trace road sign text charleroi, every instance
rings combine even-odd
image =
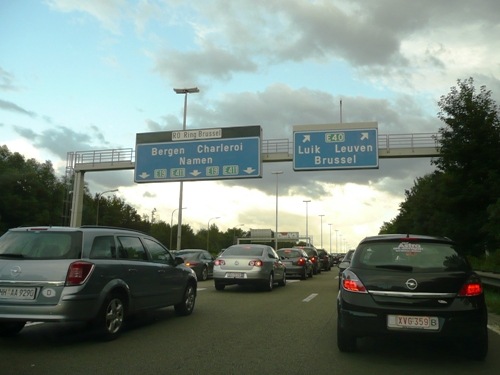
[[[240,178],[252,178],[261,177],[261,154],[260,145],[262,130],[260,126],[193,130],[137,134],[136,156],[137,155],[135,182],[152,182],[215,179]]]

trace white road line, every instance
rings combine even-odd
[[[292,279],[294,280],[287,279],[287,283],[291,283],[300,282],[300,280]]]
[[[314,294],[309,295],[307,298],[303,299],[303,302],[309,302],[313,299],[319,294],[315,293],[312,293]]]
[[[206,288],[197,288],[197,291],[202,291],[208,289]]]

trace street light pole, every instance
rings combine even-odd
[[[338,232],[337,234],[338,230],[335,230],[336,234],[336,247],[335,247],[337,255],[339,253],[338,250],[338,236],[337,238]]]
[[[308,232],[308,203],[312,202],[310,201],[312,200],[304,200],[302,201],[306,203],[306,237],[307,245],[311,245],[310,244]]]
[[[209,220],[207,226],[207,250],[209,253],[209,241],[210,225],[210,221],[214,219],[218,219],[221,217],[214,217],[210,219]]]
[[[270,173],[276,175],[276,210],[275,217],[276,221],[275,234],[275,250],[278,250],[278,178],[279,174],[283,174],[283,171],[276,171]]]
[[[332,237],[331,233],[332,229],[332,224],[328,224],[330,228],[330,234],[329,238],[330,242],[330,254],[332,254]]]
[[[172,238],[173,230],[172,232],[173,226],[173,216],[176,210],[177,212],[178,208],[177,208],[173,210],[171,215],[171,219],[170,236],[170,245],[169,250],[172,250]],[[187,209],[187,207],[182,207],[182,210]]]
[[[99,214],[99,205],[101,196],[106,193],[115,192],[119,190],[117,189],[113,189],[111,190],[107,190],[101,193],[98,193],[97,196],[97,205],[96,222],[96,226],[98,226]]]
[[[178,212],[178,220],[177,243],[177,250],[180,250],[181,246],[182,222],[182,215],[183,193],[183,181],[180,181],[179,205]],[[196,87],[192,88],[187,88],[179,89],[173,88],[176,94],[185,94],[184,103],[183,128],[183,130],[186,130],[186,125],[187,103],[187,99],[188,93],[198,93],[199,89]]]
[[[323,250],[323,241],[322,243],[323,237],[322,222],[323,216],[326,216],[323,214],[321,215],[319,215],[321,219],[320,235],[321,250],[322,248]]]

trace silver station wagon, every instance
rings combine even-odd
[[[141,232],[119,228],[82,226],[78,228],[64,227],[28,227],[11,229],[0,238],[0,336],[14,335],[21,331],[27,322],[56,322],[85,321],[95,326],[104,340],[112,340],[118,337],[122,331],[125,318],[138,312],[174,305],[177,315],[190,315],[194,309],[197,286],[196,274],[183,263],[182,258],[176,258],[157,240]]]

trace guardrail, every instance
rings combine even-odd
[[[482,281],[484,285],[495,288],[500,290],[500,274],[485,272],[480,271],[476,271],[476,273],[480,276]]]
[[[440,146],[440,133],[416,133],[414,134],[382,134],[378,135],[378,144],[379,150],[383,150],[388,154],[391,150],[400,149],[416,150],[429,149],[433,149],[438,150]],[[87,165],[94,166],[105,163],[116,165],[135,162],[135,148],[123,148],[121,149],[116,149],[85,151],[68,152],[68,162],[73,168],[77,165]],[[273,155],[277,156],[284,155],[279,161],[288,160],[292,161],[293,149],[293,141],[288,139],[272,139],[268,140],[262,140],[262,145],[261,152],[265,155]],[[269,157],[268,161],[276,161],[274,157]]]

